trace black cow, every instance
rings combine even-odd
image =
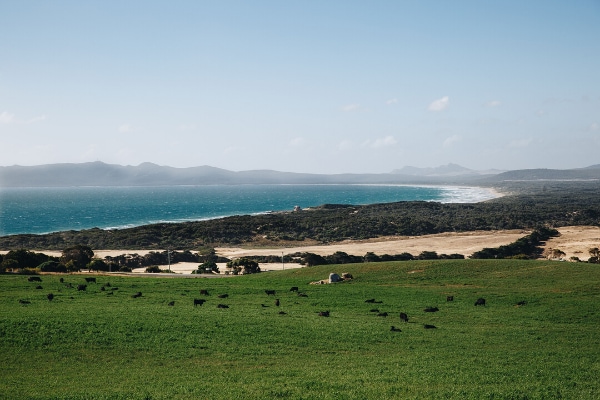
[[[519,306],[523,306],[527,304],[527,301],[523,300],[521,301],[520,301],[515,305]]]
[[[427,324],[422,325],[424,326],[424,329],[437,329],[437,327],[433,325]]]
[[[381,311],[379,309],[373,308],[375,309],[371,309],[370,312],[373,312],[374,314],[374,312],[378,313]]]
[[[265,290],[265,293],[268,295],[274,295],[276,294],[275,290]]]
[[[322,317],[328,317],[330,316],[330,312],[328,311],[321,311],[323,312],[319,312],[318,315]]]
[[[87,283],[97,283],[96,280],[96,278],[94,277],[86,277],[85,279]]]
[[[425,307],[424,312],[436,312],[440,310],[436,307],[431,307],[431,306],[426,308]]]
[[[172,301],[168,303],[168,306],[174,306],[175,302],[176,301]]]
[[[388,315],[388,313],[386,312],[380,312],[382,313],[378,313],[377,316],[383,317],[387,317]]]
[[[19,301],[20,304],[30,304],[30,301],[21,299]]]
[[[193,303],[194,305],[194,307],[198,305],[202,306],[206,301],[207,300],[201,299],[194,299]]]
[[[474,304],[476,306],[482,305],[485,306],[486,304],[486,300],[483,298],[478,298]]]
[[[299,288],[296,286],[292,287],[291,287],[290,291],[298,292]]]
[[[64,282],[64,278],[62,277],[59,279],[60,283],[63,283]]]
[[[275,301],[275,306],[279,306],[278,307],[280,306],[280,301],[281,300],[277,299]]]
[[[401,332],[401,329],[398,328],[394,326],[391,326],[391,327],[390,331],[397,332]]]
[[[86,291],[87,285],[83,284],[79,284],[77,287],[77,290],[80,291]]]
[[[307,294],[299,292],[297,294],[298,297],[308,297]]]
[[[447,302],[450,302],[454,300],[454,297],[452,296],[447,296]]]
[[[287,312],[281,311],[277,314],[282,315],[286,315],[286,313]]]
[[[220,298],[227,298],[228,296],[228,294],[221,294],[216,297]]]
[[[41,278],[37,276],[30,276],[29,278],[28,276],[28,281],[31,282],[42,282]]]
[[[52,301],[54,297],[53,293],[49,293],[47,296],[47,299],[50,301]]]
[[[138,292],[134,294],[130,297],[134,298],[138,298],[142,296],[142,292]]]
[[[217,308],[224,309],[230,308],[228,307],[230,306],[223,304],[219,304],[218,303]]]
[[[408,317],[406,313],[402,312],[400,314],[400,319],[405,322],[408,322]]]
[[[44,288],[40,285],[37,285],[35,289],[42,289]]]
[[[200,289],[200,294],[203,295],[209,295],[209,294],[208,290],[204,289],[202,289],[201,291]]]

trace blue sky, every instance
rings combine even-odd
[[[472,169],[575,168],[600,163],[600,0],[549,1],[244,1],[2,1],[0,19],[0,165],[36,165],[50,163],[100,161],[128,166],[148,162],[177,167],[208,165],[234,170],[265,169],[312,173],[388,172],[404,166],[431,167],[454,162]]]

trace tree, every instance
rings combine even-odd
[[[245,258],[241,258],[227,263],[227,267],[232,268],[234,274],[248,274],[261,272],[260,269],[259,264],[255,261]]]
[[[100,259],[92,259],[87,265],[88,271],[91,272],[92,270],[97,271],[109,271],[109,265],[104,261]]]
[[[42,272],[61,272],[65,273],[67,272],[67,268],[64,264],[60,263],[57,261],[46,261],[38,266],[37,268]]]
[[[598,247],[594,247],[589,249],[590,258],[588,259],[588,263],[600,263],[600,250]]]
[[[77,245],[63,250],[60,260],[65,265],[69,268],[69,263],[72,263],[71,267],[73,271],[78,271],[85,268],[91,261],[94,255],[94,253],[89,246]]]

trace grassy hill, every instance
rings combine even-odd
[[[600,346],[598,302],[600,298],[600,269],[597,265],[538,261],[500,260],[446,260],[328,266],[219,279],[150,278],[98,275],[96,284],[88,282],[86,291],[78,291],[75,286],[86,283],[83,275],[65,275],[61,284],[59,275],[41,275],[42,282],[29,282],[25,276],[0,275],[0,399],[118,399],[261,398],[326,399],[350,398],[541,399],[555,398],[590,399],[600,398]],[[312,281],[327,278],[330,272],[350,272],[354,280],[330,285],[308,285]],[[478,297],[486,298],[486,306],[473,306]],[[193,307],[194,298],[207,300],[202,306]],[[399,312],[408,313],[409,323],[400,321]],[[296,285],[306,298],[288,290]],[[437,307],[439,312],[424,312],[425,307]],[[265,289],[276,290],[276,296],[265,295]],[[320,311],[330,311],[330,317],[318,316]],[[209,296],[200,295],[200,289],[208,290]],[[47,300],[47,293],[54,293],[53,301]],[[437,328],[424,330],[424,323]],[[366,303],[370,298],[382,303]],[[402,332],[391,331],[392,324]]]

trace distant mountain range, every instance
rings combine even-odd
[[[388,173],[374,174],[317,174],[282,172],[271,170],[232,171],[208,166],[177,168],[146,163],[135,166],[125,166],[95,162],[72,164],[67,163],[33,166],[10,166],[0,167],[0,187],[57,187],[80,186],[157,186],[180,185],[249,184],[474,184],[492,184],[496,182],[513,181],[566,180],[600,180],[600,164],[584,168],[564,170],[540,169],[517,170],[504,172],[495,170],[485,171],[474,171],[456,164],[450,164],[434,168],[405,167]]]

